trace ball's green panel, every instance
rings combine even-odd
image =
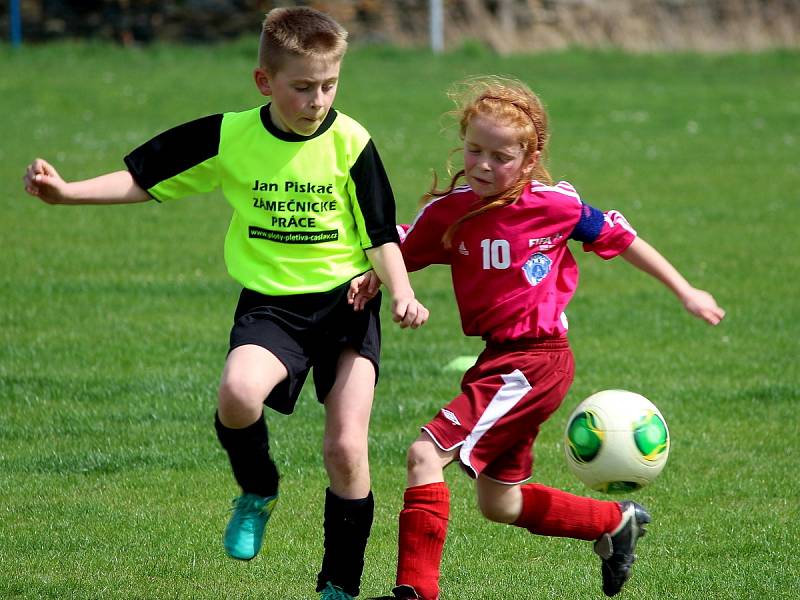
[[[587,411],[578,414],[573,418],[569,425],[567,432],[567,439],[571,453],[575,460],[582,463],[589,462],[595,458],[599,452],[603,442],[604,434],[594,413]]]
[[[634,431],[634,439],[637,447],[646,460],[654,460],[667,450],[668,440],[668,435],[665,423],[657,414],[650,411],[639,421],[635,424]]]

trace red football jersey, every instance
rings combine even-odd
[[[531,337],[562,337],[569,326],[564,312],[577,287],[578,267],[567,245],[570,238],[582,242],[584,250],[594,252],[606,260],[626,250],[637,234],[618,211],[603,212],[583,202],[571,184],[562,181],[552,187],[532,180],[515,203],[471,218],[460,225],[453,236],[451,248],[445,248],[442,239],[447,228],[460,217],[474,209],[479,199],[469,186],[458,187],[450,194],[434,199],[419,212],[412,225],[403,227],[401,248],[407,269],[413,272],[431,264],[449,264],[464,334],[498,342]]]

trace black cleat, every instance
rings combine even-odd
[[[617,529],[610,533],[603,534],[594,544],[594,551],[602,559],[603,592],[610,597],[616,595],[631,575],[631,567],[636,557],[634,553],[637,540],[646,534],[645,526],[651,521],[651,517],[644,507],[632,501],[624,501],[619,503],[622,513],[622,520]]]
[[[417,594],[413,587],[405,585],[400,585],[392,589],[392,595],[372,598],[368,600],[417,600],[420,598]]]
[[[420,599],[420,597],[412,586],[406,585],[399,585],[392,590],[395,599],[406,600],[416,600]]]

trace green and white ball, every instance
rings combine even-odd
[[[656,406],[642,395],[623,390],[606,390],[594,394],[580,403],[569,417],[565,434],[565,451],[567,463],[572,472],[591,489],[607,493],[630,492],[650,484],[664,468],[669,454],[670,439],[666,421]]]

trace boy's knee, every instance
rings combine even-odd
[[[340,437],[332,439],[325,438],[323,449],[325,462],[330,467],[344,474],[357,471],[361,466],[361,464],[367,455],[367,450],[365,444],[351,438]]]
[[[225,378],[220,385],[218,393],[220,418],[228,425],[239,427],[250,423],[263,409],[263,403],[267,394],[262,386],[245,378]]]
[[[242,377],[225,377],[220,384],[218,394],[220,400],[224,402],[235,403],[248,403],[261,396],[260,400],[263,400],[263,392],[255,382]]]

